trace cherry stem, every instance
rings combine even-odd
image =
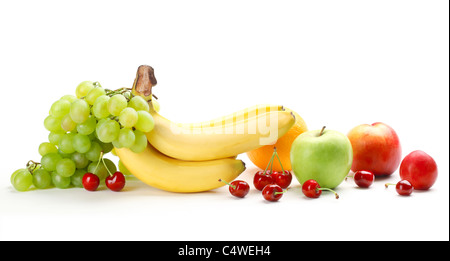
[[[220,182],[223,182],[234,189],[236,189],[236,186],[229,183],[221,179],[217,180]]]
[[[321,136],[323,133],[326,127],[327,126],[323,126],[318,136]]]
[[[109,171],[109,170],[107,166],[104,161],[104,160],[103,156],[102,159],[101,159],[104,166],[111,177],[114,175]]]
[[[328,191],[329,191],[335,194],[336,199],[339,199],[339,195],[334,191],[332,189],[326,188],[317,188],[317,190]]]
[[[284,169],[280,158],[277,152],[276,153],[276,148],[274,148],[274,152],[280,164],[282,171],[283,175],[284,173]]]
[[[347,180],[347,178],[354,178],[354,176],[349,175],[345,177],[345,180]]]
[[[280,192],[278,191],[274,192],[274,195],[282,194],[286,192],[287,190],[287,189]]]
[[[102,161],[103,157],[103,151],[101,151],[99,159],[95,169],[94,168],[94,172],[96,172],[99,165],[101,161],[104,162]]]
[[[276,148],[273,149],[275,150],[274,153],[273,152],[272,156],[267,166],[266,167],[265,171],[264,169],[264,175],[267,171],[270,164],[271,165],[273,162],[273,158],[274,160]],[[271,170],[272,172],[272,168],[271,166]]]
[[[385,188],[388,188],[388,186],[393,185],[397,185],[393,183],[386,183],[385,186]]]

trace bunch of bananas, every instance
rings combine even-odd
[[[237,155],[260,147],[264,145],[275,143],[277,139],[285,134],[295,124],[295,118],[293,114],[284,110],[282,106],[266,105],[257,105],[220,118],[205,122],[186,124],[172,122],[161,115],[154,109],[152,102],[153,97],[151,89],[156,83],[153,68],[142,64],[138,69],[132,90],[133,94],[143,96],[149,103],[150,111],[155,123],[154,129],[146,134],[148,141],[147,147],[142,153],[135,153],[126,148],[116,149],[116,154],[128,170],[139,179],[148,185],[168,191],[177,192],[199,192],[214,189],[224,185],[219,179],[230,182],[242,173],[245,169],[245,163],[241,160],[236,159]]]

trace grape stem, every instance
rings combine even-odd
[[[30,173],[34,173],[33,172],[39,165],[41,165],[41,163],[33,161],[34,160],[29,160],[26,165],[27,168]]]

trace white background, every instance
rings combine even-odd
[[[1,91],[0,240],[449,240],[449,33],[448,1],[164,1],[129,1],[0,1],[0,75]],[[312,130],[323,126],[346,133],[356,125],[381,121],[393,127],[400,137],[404,156],[417,148],[426,152],[437,160],[439,171],[437,183],[429,191],[413,193],[410,197],[399,197],[393,187],[385,190],[384,183],[399,181],[398,171],[388,178],[380,179],[369,189],[358,189],[350,179],[336,188],[341,197],[338,201],[332,194],[324,193],[318,200],[304,198],[297,180],[278,203],[268,203],[254,188],[244,200],[232,197],[224,187],[209,192],[193,194],[175,194],[149,187],[137,180],[129,180],[123,192],[114,193],[102,186],[97,192],[88,192],[83,189],[53,189],[16,192],[9,183],[10,174],[31,159],[40,160],[37,146],[48,138],[43,123],[51,104],[65,94],[73,94],[78,83],[85,80],[99,81],[105,88],[131,87],[137,67],[142,64],[154,66],[158,83],[154,90],[161,104],[161,114],[174,121],[191,122],[213,118],[260,103],[281,104],[298,112]],[[257,170],[245,155],[240,155],[249,168],[239,177],[251,183],[253,175]]]

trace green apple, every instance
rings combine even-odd
[[[321,187],[328,188],[335,188],[343,181],[348,174],[352,165],[353,153],[351,144],[347,136],[337,131],[331,130],[325,130],[324,126],[321,130],[313,130],[305,132],[298,136],[294,141],[291,148],[290,155],[292,170],[298,181],[302,184],[309,179],[313,179],[317,181]]]

